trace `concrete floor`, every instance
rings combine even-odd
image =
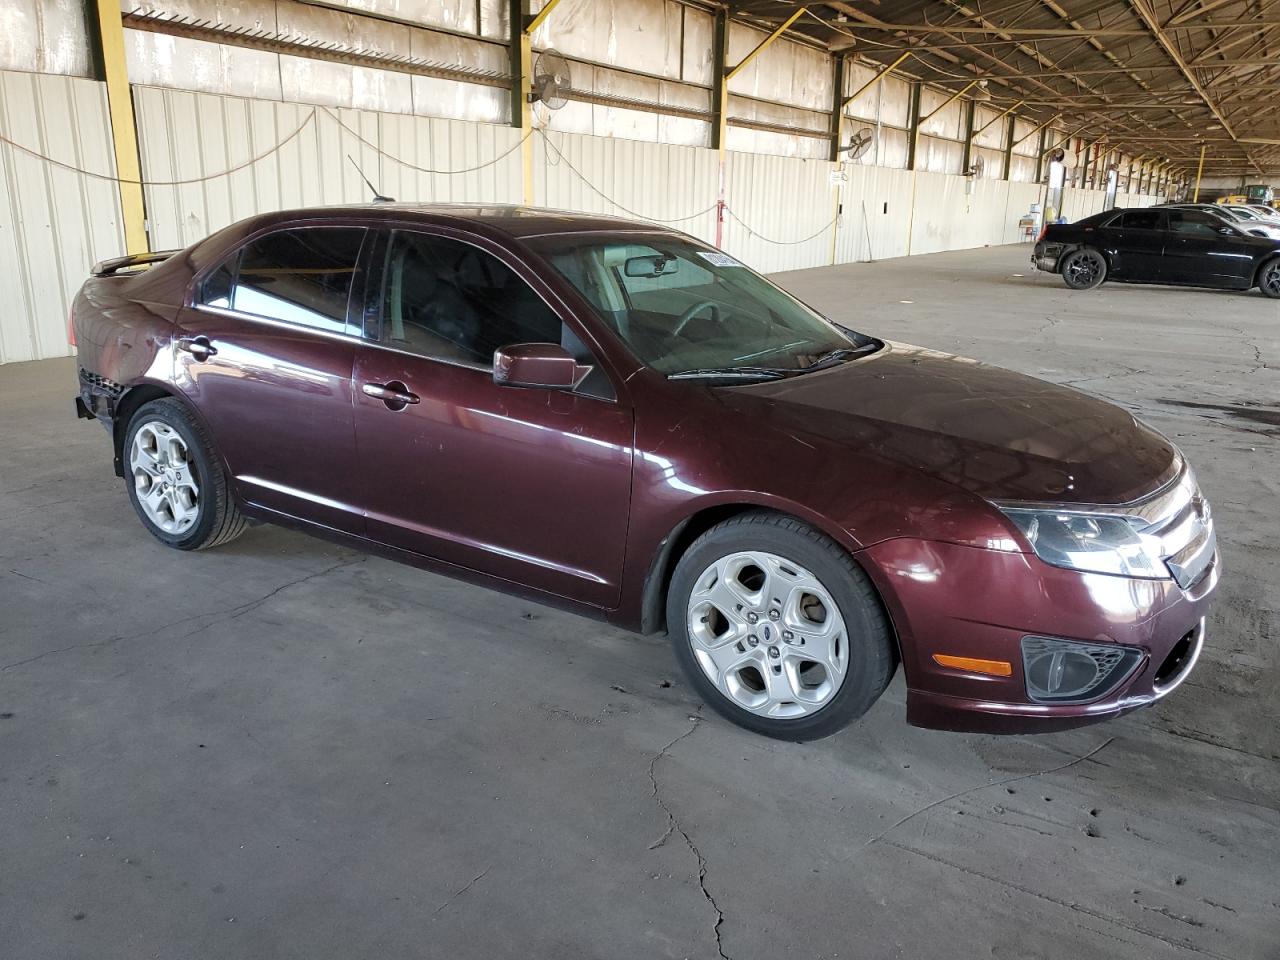
[[[1029,272],[1023,246],[792,273],[781,282],[836,318],[880,335],[962,353],[1101,394],[1129,407],[1182,444],[1214,503],[1227,567],[1205,657],[1193,678],[1161,706],[1099,727],[1031,739],[920,732],[904,725],[902,678],[860,724],[825,742],[795,747],[754,737],[700,711],[665,645],[271,527],[255,528],[227,548],[191,556],[169,552],[142,531],[111,468],[105,435],[71,416],[72,361],[0,367],[0,956],[7,958],[361,958],[886,957],[1259,958],[1280,956],[1280,674],[1274,654],[1280,605],[1280,304],[1253,295],[1117,286],[1080,294]]]

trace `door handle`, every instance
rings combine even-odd
[[[208,337],[202,335],[194,337],[182,337],[177,340],[178,348],[189,353],[198,361],[203,361],[218,353],[217,349],[212,345]]]
[[[420,403],[420,397],[408,390],[407,386],[399,381],[392,381],[386,384],[366,383],[362,385],[362,392],[366,395],[383,401],[388,408],[394,410],[401,410],[407,405]]]

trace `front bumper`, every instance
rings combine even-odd
[[[1205,617],[1221,571],[1217,554],[1194,585],[1184,589],[1172,580],[1142,580],[1067,570],[1047,565],[1034,555],[904,538],[885,542],[862,551],[860,559],[885,600],[898,634],[908,686],[907,715],[913,725],[938,729],[995,733],[1045,732],[1084,725],[1126,713],[1167,696],[1190,675],[1205,641]],[[1023,669],[1022,640],[1030,635],[1094,644],[1119,644],[1139,652],[1138,662],[1120,681],[1089,702],[1035,703],[1028,693]],[[1011,663],[1008,677],[968,672],[934,662],[934,653]]]

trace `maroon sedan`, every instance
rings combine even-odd
[[[776,738],[803,740],[831,734],[870,708],[902,662],[910,723],[941,728],[1039,732],[1113,716],[1160,699],[1185,679],[1199,655],[1219,566],[1210,511],[1178,449],[1122,409],[1065,388],[927,349],[882,341],[833,324],[724,253],[672,230],[608,218],[508,207],[434,207],[385,205],[272,213],[240,222],[185,250],[100,263],[73,307],[81,377],[77,411],[109,428],[118,473],[144,526],[162,542],[184,551],[226,543],[254,520],[281,523],[647,633],[666,630],[689,680],[712,706],[734,722]]]

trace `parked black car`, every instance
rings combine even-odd
[[[1208,213],[1189,209],[1156,207],[1140,209],[1110,210],[1071,224],[1050,224],[1042,231],[1031,261],[1037,269],[1061,274],[1070,289],[1089,290],[1108,280],[1131,282],[1202,286],[1241,290],[1257,287],[1267,296],[1280,299],[1280,240],[1252,236]]]

